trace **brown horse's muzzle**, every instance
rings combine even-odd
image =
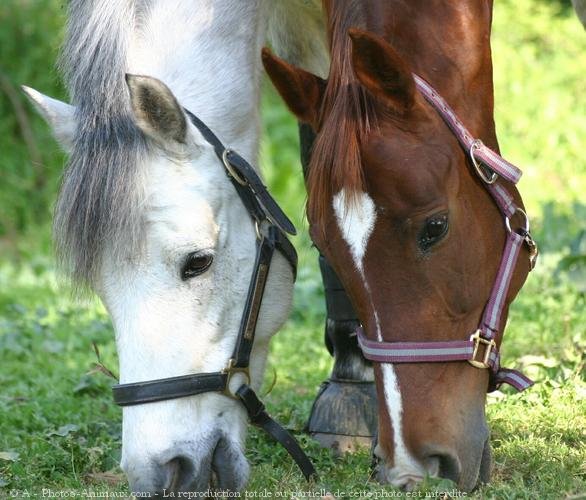
[[[455,446],[433,445],[426,446],[423,462],[427,471],[431,475],[451,480],[463,491],[471,491],[480,483],[486,482],[490,479],[491,465],[491,456],[488,430],[484,422],[479,422],[478,425],[474,424],[474,428],[468,429],[467,433],[473,433],[472,438],[470,434],[457,439]]]
[[[392,401],[389,397],[388,378],[384,377],[379,367],[377,374],[379,405],[379,432],[377,454],[382,460],[378,463],[377,477],[382,482],[409,489],[422,480],[426,475],[450,479],[462,490],[469,491],[475,488],[479,482],[489,481],[491,466],[489,435],[485,412],[486,377],[481,376],[481,372],[463,363],[453,363],[446,365],[409,365],[395,366],[396,385],[400,393],[400,401]],[[401,409],[398,419],[397,407],[400,403]],[[389,408],[394,402],[395,408]]]

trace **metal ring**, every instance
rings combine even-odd
[[[241,175],[236,171],[228,160],[227,155],[233,151],[227,147],[222,154],[222,160],[225,167],[232,178],[241,185],[244,186],[248,184],[247,180],[241,177]]]
[[[266,219],[260,220],[254,220],[255,227],[255,231],[257,239],[260,240],[268,234],[268,227],[273,226],[279,227],[268,217],[264,218]]]
[[[497,180],[498,176],[495,172],[489,169],[492,173],[490,177],[488,177],[475,157],[474,152],[475,150],[479,149],[484,145],[480,139],[475,139],[472,143],[470,147],[469,154],[476,170],[478,174],[484,182],[490,185],[493,184]]]
[[[523,216],[525,220],[525,226],[524,230],[526,235],[530,233],[530,222],[528,217],[525,211],[519,207],[515,207],[515,211],[513,215],[514,215],[518,212],[520,212]],[[505,223],[507,231],[511,234],[512,230],[510,223],[510,219],[507,215],[507,217],[505,217]]]
[[[234,358],[231,358],[229,361],[227,366],[220,372],[227,376],[226,381],[226,386],[223,392],[223,394],[234,399],[240,399],[237,395],[230,390],[230,383],[233,377],[238,374],[241,374],[246,380],[245,384],[250,386],[251,380],[249,369],[248,366],[240,368],[234,366],[236,362]]]

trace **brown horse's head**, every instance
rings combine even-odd
[[[384,39],[362,31],[350,30],[347,57],[336,61],[334,53],[328,82],[263,52],[264,65],[280,94],[299,120],[310,124],[317,134],[308,175],[308,215],[313,240],[334,267],[350,295],[369,338],[395,342],[399,341],[466,340],[476,329],[489,296],[503,251],[505,232],[502,215],[472,171],[464,151],[442,120],[417,91],[410,67]],[[379,479],[408,488],[428,474],[454,479],[462,489],[470,489],[490,475],[489,433],[484,410],[489,373],[464,362],[409,364],[374,364],[379,402],[379,433],[376,454],[381,460]],[[524,282],[529,268],[526,258],[521,258],[507,300],[507,307]],[[519,202],[518,193],[508,185]]]

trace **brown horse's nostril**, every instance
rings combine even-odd
[[[454,455],[449,452],[434,452],[430,453],[425,457],[424,462],[429,475],[449,479],[457,483],[459,481],[461,473],[461,465],[459,459]]]

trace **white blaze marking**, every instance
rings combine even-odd
[[[380,363],[381,369],[383,386],[386,403],[393,430],[394,448],[393,470],[401,474],[404,470],[410,473],[423,474],[421,468],[411,456],[406,446],[403,438],[402,421],[403,410],[401,394],[396,374],[393,365],[388,363]],[[378,313],[374,309],[374,314],[376,325],[376,334],[379,341],[383,340],[381,327]],[[370,296],[370,289],[365,282],[368,291]]]
[[[373,230],[376,219],[376,214],[374,202],[367,193],[357,193],[354,198],[348,196],[345,190],[342,190],[333,197],[333,206],[339,227],[345,240],[349,246],[356,265],[360,272],[363,273],[363,266],[362,262],[365,254],[369,238]]]
[[[362,276],[367,292],[372,295],[364,273],[363,259],[376,221],[376,212],[374,202],[367,193],[357,193],[355,199],[351,199],[343,189],[333,197],[333,206],[338,225],[345,240],[349,247],[356,266]],[[394,463],[391,474],[399,477],[405,474],[412,474],[423,477],[424,473],[421,467],[409,452],[403,439],[402,418],[403,411],[401,395],[397,377],[393,365],[386,363],[380,363],[385,400],[393,429],[394,449]],[[374,314],[376,325],[376,334],[379,341],[383,340],[379,317],[375,309]]]
[[[410,475],[423,477],[425,472],[409,452],[403,438],[402,420],[403,412],[401,394],[396,374],[393,365],[388,363],[381,363],[380,365],[383,378],[383,385],[385,400],[393,431],[394,447],[394,451],[392,475],[399,479],[404,475]]]
[[[377,335],[377,339],[380,343],[381,342],[383,341],[381,325],[380,324],[380,320],[378,314],[378,313],[375,308],[374,313],[375,321],[377,332],[376,330]],[[367,283],[365,283],[368,292],[370,297],[371,297],[371,292],[369,287]]]

